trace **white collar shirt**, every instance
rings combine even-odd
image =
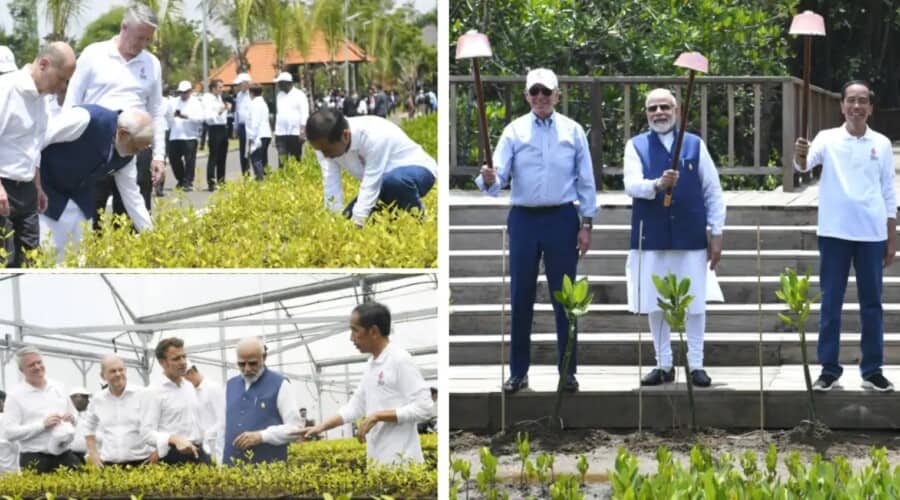
[[[269,108],[263,97],[259,96],[252,99],[250,106],[250,114],[246,126],[246,132],[247,140],[252,142],[262,138],[272,138],[272,132],[269,120]]]
[[[208,125],[227,125],[228,111],[227,107],[220,94],[219,96],[210,93],[206,93],[202,98],[205,114],[205,120]]]
[[[277,113],[275,123],[275,136],[299,135],[304,128],[309,115],[309,108],[306,96],[303,92],[296,88],[292,88],[289,92],[278,92],[276,100]]]
[[[810,146],[807,158],[807,167],[822,165],[822,172],[819,184],[818,223],[818,236],[868,242],[883,241],[887,239],[887,219],[896,218],[897,206],[894,184],[895,174],[891,142],[883,135],[868,128],[862,137],[855,137],[848,132],[845,126],[824,130],[818,133]],[[802,171],[796,164],[797,171]]]
[[[0,76],[0,177],[16,181],[32,181],[40,161],[40,153],[48,120],[45,96],[40,95],[30,74],[31,66],[27,65],[20,70]]]
[[[85,419],[85,436],[96,436],[101,460],[105,462],[121,463],[147,459],[154,449],[141,439],[141,406],[145,391],[127,385],[120,396],[114,395],[108,388],[96,393],[90,401]]]
[[[19,471],[18,448],[17,444],[9,441],[4,437],[4,433],[0,431],[0,478],[7,473],[14,473]],[[6,424],[4,423],[5,413],[0,412],[0,429],[4,428]]]
[[[85,429],[85,422],[86,412],[78,412],[75,418],[75,435],[69,447],[71,451],[79,453],[87,453],[87,448],[85,438],[86,434]]]
[[[153,146],[153,160],[165,160],[165,108],[162,92],[161,66],[157,57],[145,50],[127,61],[119,52],[117,44],[118,35],[110,40],[94,43],[86,47],[78,59],[75,72],[69,82],[64,107],[68,107],[86,104],[94,104],[115,110],[137,109],[147,112],[153,117],[155,130]]]
[[[369,360],[356,390],[348,403],[339,409],[339,414],[345,423],[383,410],[395,410],[398,422],[379,422],[369,432],[366,437],[367,456],[383,464],[389,464],[407,461],[422,462],[423,458],[416,423],[430,419],[433,403],[430,396],[430,390],[408,351],[389,345],[377,357]]]
[[[18,385],[8,394],[5,406],[5,417],[4,427],[6,440],[19,443],[20,453],[38,452],[43,453],[49,453],[49,446],[52,429],[45,429],[43,420],[52,415],[69,415],[73,416],[77,413],[72,402],[61,385],[54,381],[48,379],[43,389],[39,389],[25,382]]]
[[[169,436],[176,435],[182,437],[195,444],[201,444],[205,434],[201,428],[200,414],[201,410],[196,390],[190,382],[183,378],[179,386],[167,378],[160,385],[149,388],[141,414],[142,437],[145,443],[158,451],[160,458],[165,457],[169,451]]]
[[[193,95],[186,100],[178,97],[172,104],[172,111],[173,115],[169,138],[170,141],[181,140],[195,140],[199,139],[202,125],[205,119],[204,107],[199,98]],[[180,111],[182,116],[186,116],[186,118],[174,116],[175,110]]]
[[[235,123],[240,124],[245,124],[249,120],[250,112],[250,105],[251,99],[249,91],[241,91],[237,93],[235,109]]]
[[[413,141],[394,122],[375,116],[348,117],[351,136],[350,148],[342,155],[335,158],[326,158],[321,152],[317,153],[323,176],[325,206],[333,211],[338,212],[343,209],[343,196],[341,180],[341,172],[342,168],[361,181],[357,201],[354,207],[352,217],[355,222],[364,223],[378,200],[384,175],[396,168],[407,166],[420,166],[426,168],[437,178],[437,166],[435,160],[418,144]]]

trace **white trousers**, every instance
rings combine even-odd
[[[62,263],[64,259],[66,245],[70,240],[75,247],[79,244],[83,234],[83,224],[86,220],[90,225],[90,219],[85,218],[79,207],[70,199],[66,205],[59,219],[55,220],[42,214],[39,215],[40,235],[41,245],[43,246],[46,241],[52,241],[53,246],[56,248],[57,263]]]
[[[671,334],[669,325],[665,321],[662,311],[658,310],[649,313],[649,322],[656,355],[657,367],[668,370],[673,367],[673,355],[671,345]],[[687,314],[685,324],[685,334],[688,347],[688,363],[690,370],[703,369],[703,352],[705,321],[705,313],[699,314]],[[680,342],[680,339],[676,337],[675,341]]]

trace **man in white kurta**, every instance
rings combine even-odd
[[[711,380],[703,368],[703,343],[706,302],[713,297],[722,297],[715,279],[707,280],[707,263],[710,270],[714,270],[721,256],[722,232],[725,220],[725,207],[717,170],[703,141],[695,135],[686,133],[679,170],[671,170],[671,156],[677,134],[675,118],[680,112],[674,95],[666,89],[656,89],[647,94],[646,110],[650,131],[633,138],[626,144],[624,158],[624,181],[626,193],[633,198],[632,241],[626,269],[629,311],[648,315],[657,361],[655,369],[642,379],[642,385],[654,385],[674,381],[675,375],[669,328],[657,303],[658,294],[652,279],[653,274],[662,277],[673,272],[679,279],[690,278],[691,284],[689,294],[694,296],[686,318],[687,353],[691,382],[698,387],[710,386]],[[673,188],[673,203],[671,208],[663,208],[663,199],[668,188]],[[686,217],[688,213],[701,213],[705,219]],[[705,233],[708,225],[710,234],[708,241]]]

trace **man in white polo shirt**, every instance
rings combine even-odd
[[[196,158],[200,128],[205,118],[205,112],[202,102],[193,95],[193,89],[190,81],[181,81],[176,89],[180,97],[172,101],[172,126],[169,132],[169,147],[168,156],[175,176],[177,180],[177,186],[188,192],[192,191],[195,175]]]
[[[235,105],[234,122],[236,134],[239,144],[239,158],[242,174],[247,175],[250,169],[250,163],[247,151],[246,127],[250,117],[250,104],[252,99],[250,95],[249,90],[251,79],[248,73],[239,73],[232,85],[237,87],[237,93],[235,99]]]
[[[358,430],[358,439],[366,444],[367,456],[383,464],[389,464],[408,461],[424,462],[417,430],[417,423],[431,418],[432,403],[430,391],[412,357],[408,352],[391,344],[389,339],[391,324],[391,315],[387,307],[377,302],[368,302],[358,305],[352,312],[350,322],[351,340],[360,352],[372,355],[361,378],[360,383],[349,402],[334,415],[318,426],[301,429],[295,434],[308,438],[365,416]]]
[[[64,108],[92,103],[114,110],[137,109],[148,113],[153,117],[155,134],[152,147],[141,152],[122,170],[139,185],[143,204],[150,211],[152,184],[158,182],[165,167],[165,108],[162,97],[161,67],[157,58],[145,49],[152,41],[158,25],[156,16],[148,6],[136,3],[129,7],[124,15],[119,34],[110,40],[91,44],[83,50],[78,60],[77,69],[69,82]],[[109,196],[113,195],[113,209],[116,214],[127,213],[121,197],[127,195],[118,190],[112,177],[105,177],[97,183],[96,211],[105,208]],[[95,228],[99,225],[99,217],[93,216]]]
[[[74,437],[75,408],[66,393],[59,384],[46,378],[41,352],[36,348],[28,346],[17,351],[16,356],[19,368],[25,380],[11,391],[6,402],[3,430],[8,441],[19,443],[19,464],[23,469],[29,467],[39,473],[49,473],[58,467],[77,468],[82,462],[68,449],[68,445]]]
[[[148,463],[156,463],[159,458],[154,448],[142,440],[140,427],[141,405],[144,390],[128,385],[126,369],[123,359],[114,354],[102,357],[100,378],[107,384],[107,388],[96,393],[90,402],[84,422],[88,452],[88,461],[98,467],[109,465],[136,466]]]
[[[882,392],[891,392],[894,386],[882,375],[884,325],[881,299],[883,270],[893,262],[896,250],[896,218],[897,206],[894,185],[893,153],[890,141],[867,126],[867,120],[873,110],[874,93],[867,82],[855,80],[845,84],[841,91],[841,109],[846,121],[841,127],[820,131],[810,145],[805,138],[799,138],[795,144],[794,161],[796,170],[803,172],[817,165],[822,165],[819,193],[818,222],[817,232],[820,255],[820,280],[822,292],[817,355],[823,370],[813,388],[819,392],[830,391],[842,374],[842,368],[839,362],[841,315],[851,261],[855,271],[861,323],[861,355],[860,368],[864,389]]]
[[[63,88],[75,69],[74,53],[69,45],[63,42],[54,42],[41,48],[34,62],[25,66],[20,70],[0,75],[0,155],[0,230],[3,234],[7,253],[6,261],[0,263],[9,267],[21,267],[25,261],[24,253],[39,246],[39,231],[38,212],[46,208],[46,198],[41,190],[40,179],[35,177],[48,120],[45,96],[56,93]]]
[[[333,211],[341,212],[343,204],[341,169],[345,169],[353,176],[361,181],[358,196],[343,209],[343,214],[362,227],[379,201],[385,204],[395,203],[397,208],[407,210],[417,208],[424,211],[424,206],[421,200],[433,186],[437,173],[435,160],[413,141],[393,122],[377,116],[364,116],[345,118],[338,110],[324,109],[313,113],[307,121],[306,130],[307,139],[316,151],[323,175],[325,206]]]
[[[309,115],[309,105],[306,95],[300,90],[293,86],[293,76],[289,73],[282,71],[275,80],[278,91],[276,99],[275,141],[279,159],[279,168],[282,168],[288,156],[299,162],[302,157],[303,144],[305,139],[305,125]]]

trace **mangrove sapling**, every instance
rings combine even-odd
[[[685,322],[687,311],[695,296],[689,295],[691,281],[687,277],[680,281],[673,273],[669,273],[664,279],[654,274],[652,278],[659,295],[657,302],[671,331],[678,331],[683,356],[689,405],[691,417],[690,430],[693,431],[696,427],[696,412],[691,379],[691,373],[687,356],[687,346],[684,338]]]
[[[811,305],[819,299],[821,292],[811,299],[809,295],[809,289],[810,273],[808,268],[805,277],[798,277],[797,273],[792,268],[786,268],[780,277],[781,289],[775,291],[776,297],[788,306],[788,314],[779,313],[778,315],[788,327],[796,328],[800,335],[801,351],[805,382],[808,399],[808,408],[810,420],[813,424],[818,423],[807,353],[806,332],[806,324],[810,311]]]
[[[554,291],[553,295],[555,299],[564,309],[569,324],[567,342],[556,393],[556,401],[552,418],[554,425],[558,424],[562,428],[560,417],[564,384],[569,372],[569,368],[574,347],[577,328],[577,319],[587,314],[589,305],[592,303],[593,297],[587,278],[583,277],[574,284],[568,275],[564,275],[562,290]]]

